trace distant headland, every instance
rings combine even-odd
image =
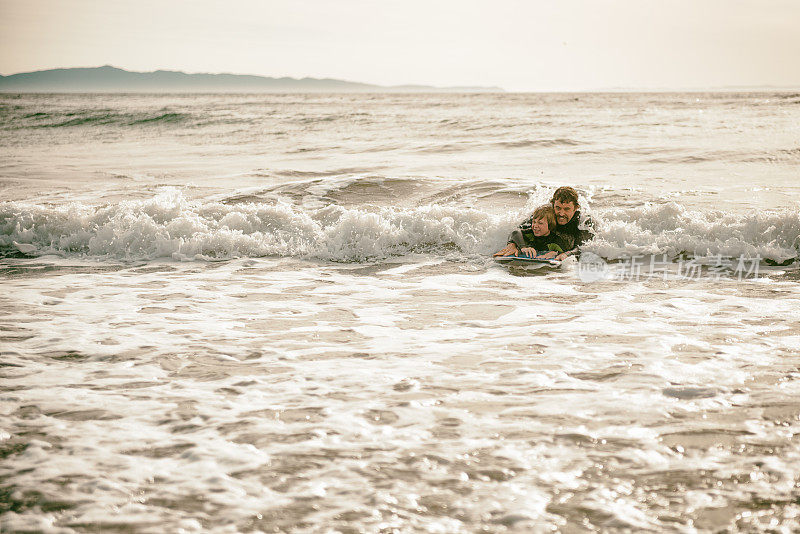
[[[33,92],[38,93],[187,93],[328,93],[429,92],[505,92],[501,87],[438,87],[418,85],[384,86],[326,78],[277,78],[249,75],[200,73],[192,74],[176,71],[133,72],[111,66],[90,68],[64,68],[22,73],[5,76],[0,75],[0,92],[7,93]]]

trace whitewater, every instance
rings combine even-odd
[[[0,112],[0,531],[7,532],[709,532],[792,532],[800,529],[800,151],[800,94],[791,93],[268,95],[1,95]],[[597,236],[559,268],[509,269],[491,260],[514,228],[562,184],[578,189],[582,214],[596,221]]]

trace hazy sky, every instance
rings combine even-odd
[[[220,0],[0,0],[0,73],[6,74],[59,67],[112,65],[132,70],[183,70],[189,72],[225,72],[298,77],[329,77],[387,85],[413,83],[436,85],[495,85],[517,91],[580,90],[616,87],[645,88],[675,88],[738,85],[800,86],[800,0]]]

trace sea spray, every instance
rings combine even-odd
[[[361,262],[420,252],[435,254],[455,251],[465,256],[490,254],[504,245],[508,233],[537,205],[545,201],[545,192],[534,192],[524,208],[501,215],[456,205],[436,204],[405,208],[364,206],[347,208],[333,205],[317,208],[295,205],[280,199],[268,202],[252,202],[230,205],[215,201],[188,200],[179,190],[169,188],[149,199],[124,201],[113,205],[95,206],[74,202],[60,207],[18,202],[0,203],[0,250],[7,253],[23,251],[29,254],[75,254],[102,258],[146,260],[165,257],[219,259],[239,257],[284,256],[311,257],[336,262]],[[740,214],[721,211],[691,211],[673,201],[663,204],[648,204],[640,208],[583,210],[595,219],[598,235],[585,248],[609,260],[644,254],[705,256],[758,257],[781,262],[797,256],[800,231],[800,212],[788,209]]]
[[[654,254],[676,257],[681,254],[696,256],[707,256],[720,255],[729,257],[758,256],[780,262],[797,257],[800,240],[800,211],[787,209],[772,211],[753,211],[743,214],[737,214],[716,210],[703,211],[689,210],[674,201],[664,204],[647,203],[644,207],[604,210],[597,237],[586,248],[608,259],[619,259],[635,255]]]
[[[423,251],[436,253],[441,248],[453,248],[467,254],[489,253],[494,243],[513,226],[514,222],[476,210],[449,206],[427,206],[406,209],[384,208],[376,211],[327,207],[317,210],[304,209],[285,202],[226,204],[215,202],[189,201],[176,189],[169,189],[150,199],[125,201],[111,206],[96,207],[75,203],[62,207],[51,207],[27,203],[11,202],[0,204],[0,249],[6,251],[34,247],[37,254],[57,253],[121,259],[190,258],[219,258],[277,256],[308,256],[331,261],[363,261]]]

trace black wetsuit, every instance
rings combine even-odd
[[[556,231],[569,241],[568,248],[565,248],[565,251],[573,250],[579,247],[594,237],[595,233],[594,226],[594,221],[588,216],[583,224],[586,229],[579,229],[579,222],[581,218],[580,210],[578,210],[567,224],[557,226]]]
[[[580,211],[578,210],[567,224],[558,226],[555,231],[551,231],[549,235],[539,238],[533,235],[532,226],[533,220],[532,216],[521,224],[509,237],[508,243],[514,243],[519,250],[524,247],[532,247],[539,251],[555,250],[559,252],[576,252],[577,247],[594,237],[594,222],[588,216],[583,225],[588,229],[579,229]],[[550,241],[538,241],[539,247],[533,241],[542,239]],[[559,248],[550,248],[549,244],[553,244]]]
[[[513,242],[517,247],[518,250],[528,247],[534,248],[538,255],[550,251],[555,251],[559,253],[569,250],[568,246],[570,242],[561,235],[555,232],[551,232],[546,236],[535,236],[529,224],[526,229],[523,222],[523,226],[513,232],[509,238],[509,243]]]

